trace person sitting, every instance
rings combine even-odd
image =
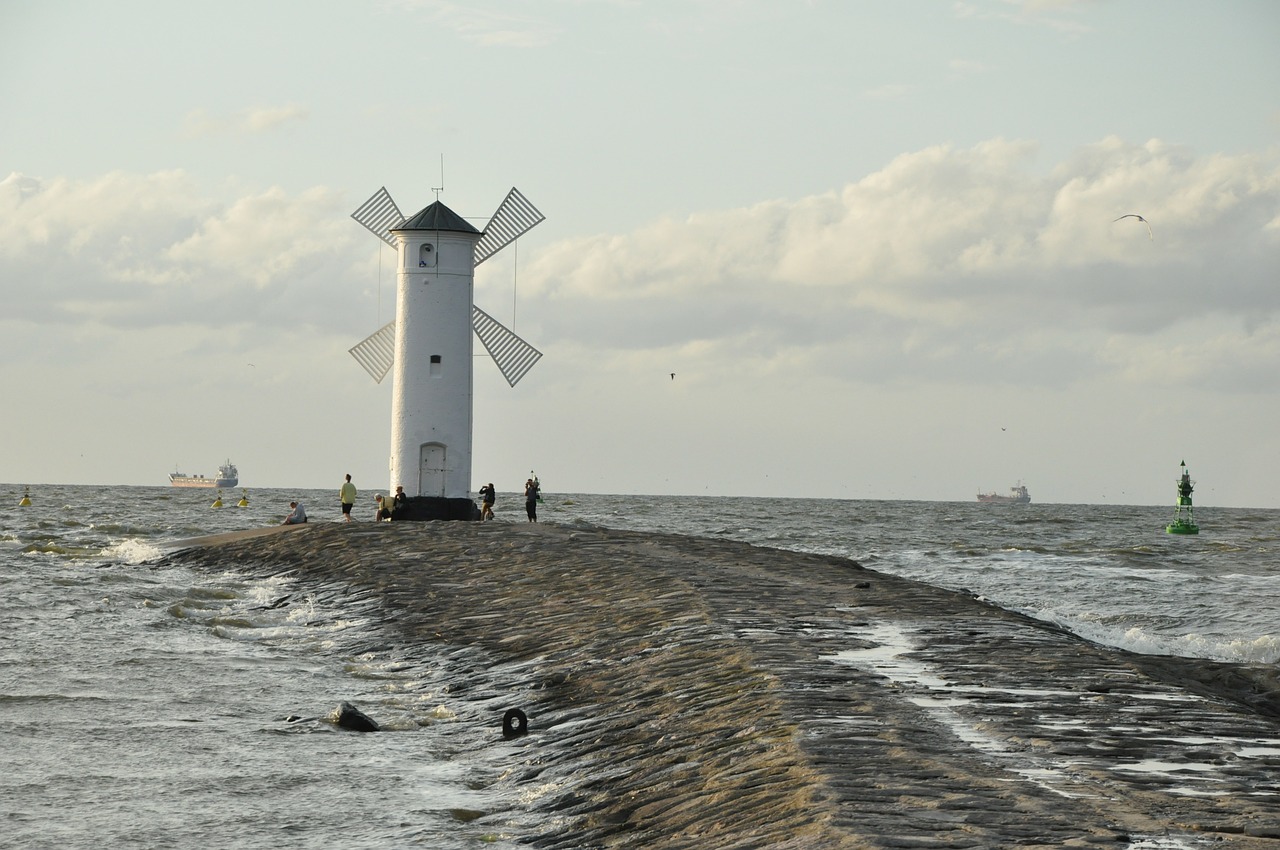
[[[284,525],[307,523],[307,518],[304,507],[301,503],[292,500],[290,503],[291,512],[285,518],[282,523]]]
[[[375,496],[376,507],[375,510],[375,521],[378,522],[391,519],[391,498],[385,498],[380,494]]]
[[[393,514],[398,513],[407,503],[408,498],[403,489],[403,486],[397,485],[390,509]]]

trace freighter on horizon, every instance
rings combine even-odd
[[[238,469],[228,460],[224,465],[220,466],[216,477],[208,477],[201,475],[190,476],[176,471],[169,476],[171,485],[176,487],[195,488],[229,488],[238,485]]]
[[[1031,499],[1029,493],[1028,488],[1020,482],[1020,483],[1010,489],[1010,495],[1003,495],[995,493],[977,493],[977,501],[985,503],[1018,503],[1025,504],[1030,503]]]

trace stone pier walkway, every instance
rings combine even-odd
[[[864,569],[854,562],[703,539],[587,528],[497,523],[320,524],[240,540],[236,534],[174,555],[186,562],[261,574],[291,573],[306,585],[340,587],[376,610],[400,646],[454,664],[451,706],[462,720],[494,729],[485,746],[505,747],[512,764],[505,780],[523,788],[535,819],[511,812],[485,813],[497,830],[533,846],[549,848],[1002,848],[1015,847],[1280,848],[1280,692],[1274,670],[1136,655],[1092,645],[1061,630],[958,594]],[[515,705],[528,713],[530,735],[509,742],[497,735],[503,710]]]

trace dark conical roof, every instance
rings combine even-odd
[[[399,225],[391,228],[390,232],[414,230],[451,231],[477,234],[481,232],[456,213],[440,202],[436,201]]]

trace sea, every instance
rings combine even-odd
[[[364,608],[283,578],[253,579],[229,559],[222,571],[195,571],[164,557],[179,540],[279,523],[293,498],[303,501],[312,522],[340,522],[336,483],[332,490],[234,489],[221,492],[161,487],[0,485],[0,848],[449,848],[514,847],[536,823],[497,828],[485,812],[521,810],[499,748],[472,747],[456,725],[446,684],[433,675],[431,660],[368,649],[381,626]],[[870,568],[981,596],[994,604],[1057,624],[1095,642],[1139,652],[1266,664],[1280,663],[1280,510],[1196,507],[1196,536],[1166,534],[1174,507],[562,494],[545,486],[539,521],[737,540],[773,548],[846,556]],[[362,735],[337,728],[328,717],[345,700],[400,734]],[[521,495],[500,492],[495,522],[526,522]],[[361,496],[355,521],[372,521],[373,505]]]

